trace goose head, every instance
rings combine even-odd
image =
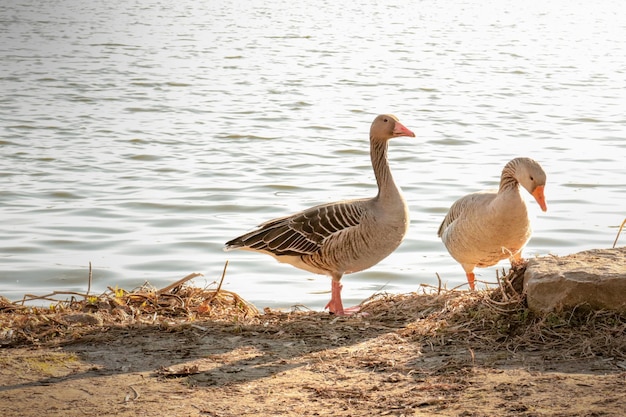
[[[515,169],[515,178],[522,187],[524,188],[534,197],[538,204],[544,212],[547,210],[544,193],[544,189],[546,182],[546,174],[539,163],[529,158],[518,158],[519,162]]]
[[[414,133],[403,125],[395,116],[388,114],[383,114],[376,117],[372,123],[370,130],[370,137],[374,139],[384,140],[388,140],[394,137],[408,136],[409,137],[415,137]]]

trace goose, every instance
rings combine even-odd
[[[512,267],[522,262],[521,251],[531,237],[531,229],[526,204],[520,192],[519,184],[530,193],[544,212],[547,210],[544,193],[546,175],[539,163],[530,158],[520,157],[508,162],[503,169],[498,190],[477,192],[462,197],[453,203],[438,230],[438,234],[450,254],[464,269],[471,290],[475,289],[475,276],[473,271],[475,267],[487,267],[495,265],[501,260],[509,258]]]
[[[324,274],[332,277],[331,298],[325,308],[335,315],[344,316],[359,312],[359,306],[344,308],[341,297],[342,286],[340,282],[343,275],[365,270],[375,265],[392,253],[401,243],[409,227],[409,216],[407,204],[391,173],[387,157],[389,139],[396,137],[415,137],[414,133],[403,125],[394,115],[385,114],[376,116],[370,127],[370,157],[378,188],[376,197],[346,200],[314,206],[294,214],[264,222],[254,230],[228,241],[223,250],[243,249],[268,254],[280,262],[289,264],[297,268],[317,274]]]

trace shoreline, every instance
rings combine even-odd
[[[331,416],[381,415],[404,416],[621,416],[626,405],[626,313],[583,309],[540,316],[528,310],[524,296],[503,285],[495,289],[470,292],[433,288],[429,293],[377,294],[362,304],[365,315],[334,317],[326,312],[257,310],[234,293],[188,287],[183,282],[165,289],[141,292],[112,292],[108,297],[88,299],[46,309],[17,309],[10,312],[0,303],[0,382],[0,415],[39,416],[44,409],[50,415],[245,416]],[[518,283],[522,269],[510,272],[501,282]]]

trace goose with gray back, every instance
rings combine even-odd
[[[438,234],[450,254],[464,269],[471,290],[475,289],[475,275],[473,271],[475,267],[486,267],[495,265],[501,260],[509,258],[513,267],[522,261],[521,251],[531,237],[531,229],[526,204],[520,192],[519,184],[535,198],[543,212],[547,210],[544,194],[546,175],[540,164],[529,158],[520,157],[512,160],[506,164],[502,172],[499,189],[495,191],[486,191],[469,194],[455,201],[439,227]]]
[[[344,308],[341,297],[341,279],[344,274],[362,271],[375,265],[392,253],[401,243],[408,229],[409,223],[408,207],[399,187],[395,184],[388,163],[388,142],[391,138],[404,136],[415,137],[414,133],[408,129],[393,115],[378,115],[370,127],[370,156],[378,188],[378,194],[372,198],[353,199],[318,205],[297,213],[265,222],[252,231],[229,241],[225,245],[225,250],[240,249],[269,254],[279,261],[313,273],[329,275],[332,279],[331,298],[326,306],[332,314],[347,315],[360,311],[358,307]]]

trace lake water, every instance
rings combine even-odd
[[[223,287],[262,307],[286,308],[298,304],[321,310],[329,299],[330,279],[304,272],[260,254],[222,251],[223,243],[262,222],[323,202],[374,195],[376,191],[368,154],[368,127],[377,113],[395,113],[418,137],[394,139],[390,144],[390,162],[397,183],[402,187],[411,210],[411,228],[400,249],[372,269],[343,277],[345,305],[355,304],[378,291],[404,293],[418,290],[421,284],[437,285],[437,272],[450,288],[466,282],[462,269],[448,254],[435,233],[451,202],[467,193],[497,186],[502,166],[515,156],[531,156],[541,163],[548,175],[546,214],[528,196],[534,231],[524,256],[563,255],[587,249],[611,246],[626,210],[626,5],[620,1],[391,1],[356,0],[345,6],[332,1],[213,1],[113,0],[104,2],[17,0],[0,4],[0,121],[0,294],[16,301],[26,293],[86,290],[89,261],[93,264],[92,294],[113,286],[131,290],[147,281],[160,288],[194,271],[205,274],[193,284],[207,286],[219,280],[226,260],[230,261]],[[496,267],[478,270],[477,279],[494,282]]]

